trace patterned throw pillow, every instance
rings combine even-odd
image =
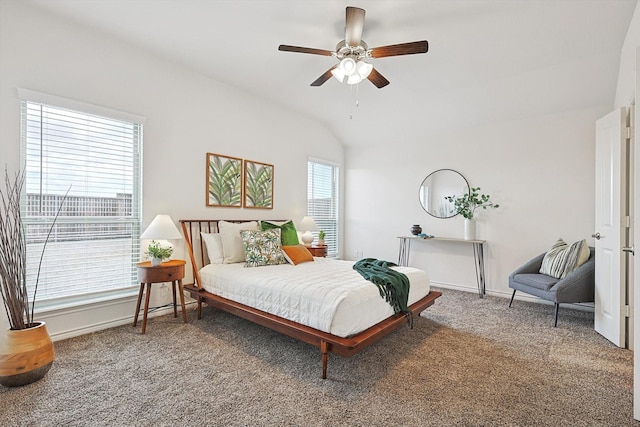
[[[589,259],[590,252],[585,238],[568,246],[562,239],[559,239],[545,255],[539,272],[555,278],[561,279],[565,277],[570,273]]]
[[[246,260],[245,267],[254,267],[270,265],[286,264],[287,262],[282,253],[281,246],[281,230],[278,228],[269,230],[263,231],[242,230],[240,233],[246,254]]]

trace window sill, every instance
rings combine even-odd
[[[35,314],[52,314],[61,311],[68,311],[77,308],[85,308],[92,305],[103,304],[106,302],[117,303],[124,301],[122,300],[136,299],[138,294],[138,287],[131,287],[122,289],[94,294],[88,294],[51,300],[40,302],[36,302],[35,309]]]

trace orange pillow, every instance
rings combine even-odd
[[[305,246],[300,244],[301,245],[282,246],[283,253],[288,262],[295,265],[299,264],[303,262],[314,261],[313,256]]]

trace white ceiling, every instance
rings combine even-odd
[[[406,139],[414,141],[441,131],[595,106],[613,105],[621,49],[637,0],[396,0],[392,1],[209,0],[28,0],[33,4],[100,30],[171,61],[314,118],[324,124],[347,146],[362,146]],[[429,43],[429,53],[372,60],[373,66],[392,83],[380,90],[367,81],[353,87],[330,80],[320,87],[309,87],[310,83],[336,63],[335,58],[277,51],[279,43],[332,50],[344,36],[345,6],[357,6],[366,10],[363,38],[370,47],[427,39]]]

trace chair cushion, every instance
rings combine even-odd
[[[526,274],[518,274],[513,277],[513,281],[534,288],[546,291],[555,285],[559,280],[559,279],[543,274],[530,273]]]
[[[566,277],[570,273],[589,259],[590,253],[589,248],[585,239],[569,245],[559,238],[549,251],[544,256],[539,272],[546,275],[559,279]]]

